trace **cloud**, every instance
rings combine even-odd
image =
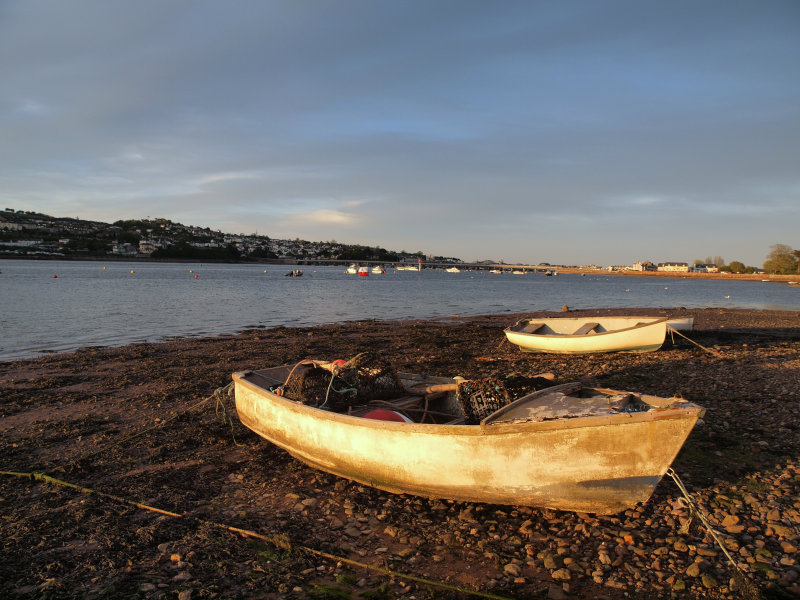
[[[320,209],[307,214],[297,215],[293,218],[307,220],[314,224],[321,224],[353,227],[359,223],[362,219],[358,214],[345,212],[337,210],[324,209]]]
[[[471,0],[389,3],[349,0],[331,4],[243,0],[233,8],[223,3],[89,0],[68,6],[33,0],[0,5],[0,196],[6,206],[111,220],[149,214],[210,227],[262,231],[273,237],[322,237],[472,258],[546,256],[552,261],[623,262],[618,250],[602,242],[611,234],[647,247],[671,247],[677,227],[686,232],[686,253],[702,239],[702,255],[742,250],[744,262],[755,263],[776,239],[789,239],[800,213],[796,157],[800,155],[800,38],[796,35],[800,14],[793,3],[672,2],[666,5],[628,1],[560,3],[507,2],[499,7]]]
[[[198,185],[203,186],[209,184],[214,184],[229,181],[260,179],[263,175],[256,171],[239,171],[237,172],[226,172],[214,173],[202,176],[198,181]]]

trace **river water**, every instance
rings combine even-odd
[[[386,274],[363,277],[346,274],[344,267],[303,267],[303,277],[285,277],[289,267],[272,265],[0,260],[0,360],[11,360],[91,346],[116,346],[177,336],[205,336],[230,333],[258,326],[303,326],[363,319],[387,320],[550,310],[559,311],[563,304],[573,308],[676,307],[696,308],[715,307],[787,310],[800,310],[800,286],[755,282],[562,274],[551,278],[540,274],[513,275],[478,272],[448,273],[442,270],[404,271],[387,270]]]

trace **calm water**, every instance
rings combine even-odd
[[[388,270],[386,274],[363,277],[344,274],[344,267],[304,267],[305,276],[297,278],[283,276],[290,268],[273,265],[210,265],[194,264],[0,260],[0,361],[100,345],[113,346],[177,336],[200,336],[230,333],[257,326],[303,326],[352,320],[426,318],[453,315],[473,315],[560,309],[565,304],[572,308],[625,307],[716,307],[800,310],[800,290],[788,285],[753,282],[649,278],[627,278],[598,275],[561,275],[551,278],[538,273],[521,276],[468,272],[453,274],[438,270],[414,272]]]

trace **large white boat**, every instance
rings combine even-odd
[[[681,398],[665,398],[630,392],[584,387],[579,383],[565,384],[526,394],[468,425],[463,388],[476,382],[396,372],[401,391],[391,396],[380,392],[338,412],[328,410],[329,364],[315,361],[313,366],[302,367],[318,371],[323,396],[316,402],[290,397],[290,374],[297,376],[297,365],[234,373],[236,408],[243,424],[312,467],[386,491],[455,500],[533,506],[602,514],[620,512],[648,499],[681,448],[704,409]]]

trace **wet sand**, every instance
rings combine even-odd
[[[673,465],[703,508],[746,579],[772,598],[800,596],[800,426],[800,314],[791,312],[708,309],[575,310],[571,315],[629,313],[695,317],[695,331],[685,332],[696,344],[677,336],[655,353],[572,356],[524,354],[506,341],[501,330],[523,316],[510,314],[404,322],[355,322],[306,328],[252,329],[236,335],[84,350],[26,361],[0,363],[0,470],[20,473],[43,472],[70,483],[119,497],[115,500],[51,483],[10,475],[0,476],[0,594],[8,598],[429,598],[467,598],[470,590],[489,597],[540,598],[622,598],[626,592],[640,597],[735,598],[733,571],[725,554],[704,530],[684,532],[689,515],[672,480],[665,477],[648,503],[618,515],[602,517],[534,508],[464,503],[389,494],[313,470],[239,425],[230,399],[207,399],[229,382],[231,372],[297,362],[305,358],[348,358],[368,348],[387,355],[398,370],[471,378],[552,371],[560,382],[573,380],[665,396],[680,394],[708,409]],[[177,518],[127,504],[124,498],[184,516]],[[267,539],[248,538],[218,525],[254,531]]]

